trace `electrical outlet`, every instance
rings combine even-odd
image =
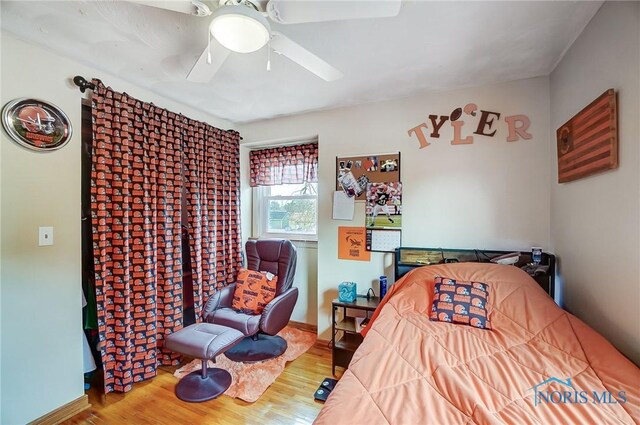
[[[39,241],[38,246],[49,246],[54,244],[53,235],[53,227],[39,227]]]

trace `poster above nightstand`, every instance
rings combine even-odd
[[[368,183],[366,193],[366,224],[367,228],[376,228],[374,229],[389,228],[400,229],[402,225],[402,183],[398,181],[390,182]]]
[[[365,246],[366,238],[366,229],[363,227],[346,227],[340,226],[338,229],[338,258],[346,260],[370,261],[370,252],[366,250]]]

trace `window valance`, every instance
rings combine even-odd
[[[313,183],[317,182],[318,152],[318,144],[317,143],[310,143],[255,150],[250,152],[250,183],[251,187],[262,186],[268,186],[284,184],[290,184]]]

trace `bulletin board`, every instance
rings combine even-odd
[[[336,190],[346,190],[345,184],[340,183],[348,181],[353,183],[351,187],[355,187],[355,193],[350,193],[355,196],[357,201],[366,201],[366,183],[396,182],[400,180],[400,169],[401,163],[400,152],[395,153],[362,155],[345,157],[341,156],[336,156]],[[345,175],[350,179],[344,179]]]

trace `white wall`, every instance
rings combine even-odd
[[[354,222],[331,220],[332,192],[335,186],[335,156],[402,151],[401,171],[404,184],[403,221],[403,245],[408,246],[496,249],[528,249],[533,246],[549,247],[549,189],[550,185],[549,100],[548,79],[544,77],[497,85],[440,93],[425,93],[403,99],[298,115],[240,125],[239,129],[246,144],[279,140],[303,139],[317,135],[319,142],[319,230],[318,253],[318,329],[321,338],[330,339],[331,300],[337,296],[337,283],[350,279],[358,283],[358,292],[363,293],[372,285],[377,293],[377,277],[382,274],[393,276],[392,254],[373,253],[370,262],[337,260],[337,226],[364,226],[364,204],[358,203]],[[407,130],[426,120],[429,114],[448,115],[452,110],[474,101],[479,108],[502,113],[495,138],[474,135],[475,143],[470,145],[451,146],[452,131],[448,122],[441,131],[441,137],[424,149],[419,149],[417,140],[407,135]],[[532,139],[509,143],[505,141],[508,132],[502,117],[513,114],[527,114],[531,121]],[[475,129],[477,118],[465,116],[461,119],[468,124],[462,129],[465,137]],[[243,215],[250,204],[245,178],[243,179]]]
[[[8,138],[3,131],[0,137],[1,171],[1,273],[2,399],[0,422],[4,424],[25,423],[41,416],[83,395],[83,380],[81,330],[81,228],[80,223],[81,135],[81,92],[69,82],[74,75],[100,78],[115,89],[225,129],[230,128],[230,124],[154,94],[99,71],[51,53],[47,50],[24,43],[2,32],[1,105],[20,97],[42,98],[59,106],[69,116],[75,131],[71,142],[59,151],[48,153],[36,153],[22,148]],[[37,247],[37,228],[41,225],[54,226],[54,246]]]
[[[564,300],[567,308],[605,336],[625,354],[638,364],[640,362],[640,219],[640,2],[606,2],[568,51],[550,77],[551,91],[551,146],[550,159],[553,166],[551,185],[551,224],[553,245],[560,261],[560,270],[564,285]],[[610,87],[618,91],[619,169],[564,184],[557,184],[557,160],[555,148],[555,130]]]

